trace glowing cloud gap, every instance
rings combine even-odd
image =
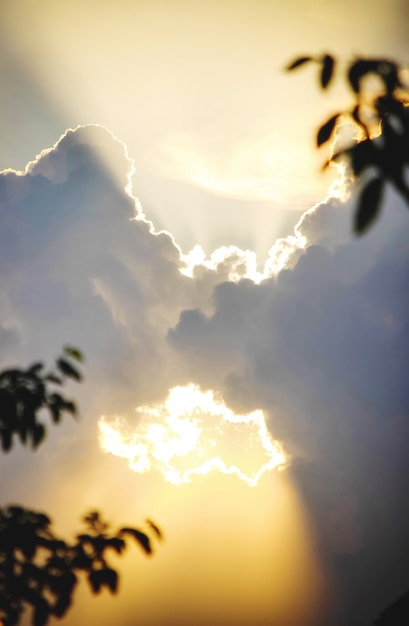
[[[280,443],[272,438],[267,428],[263,412],[256,410],[246,415],[236,415],[213,390],[203,392],[196,386],[191,384],[172,388],[166,400],[161,404],[143,406],[136,409],[137,423],[132,424],[124,418],[102,416],[99,421],[99,440],[102,450],[128,460],[130,469],[141,474],[153,470],[159,471],[167,481],[176,484],[187,483],[195,475],[205,475],[215,470],[238,477],[252,487],[256,485],[263,474],[274,469],[283,470],[289,461]]]
[[[276,275],[287,266],[290,259],[296,252],[305,248],[308,241],[297,230],[295,235],[277,239],[270,250],[262,272],[257,270],[257,257],[255,252],[248,250],[242,250],[235,246],[221,247],[214,251],[208,260],[202,247],[198,244],[186,254],[181,253],[181,266],[178,270],[187,277],[194,278],[196,269],[201,267],[216,272],[224,268],[228,280],[232,282],[238,282],[242,279],[249,279],[258,284],[267,279]]]
[[[336,170],[337,178],[331,183],[324,201],[316,204],[304,212],[294,229],[294,234],[283,238],[278,238],[268,252],[268,256],[261,271],[258,270],[258,262],[256,252],[249,250],[243,250],[235,246],[223,246],[213,251],[208,258],[202,248],[198,243],[186,254],[180,253],[180,265],[179,270],[183,275],[195,279],[197,271],[204,267],[207,271],[224,273],[228,280],[236,283],[243,279],[248,279],[257,284],[279,274],[281,270],[293,266],[300,254],[307,246],[308,240],[303,231],[303,223],[323,205],[338,200],[343,203],[347,201],[351,192],[351,182],[344,164],[331,164],[332,168]]]

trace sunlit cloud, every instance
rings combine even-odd
[[[259,409],[245,415],[236,414],[224,404],[223,400],[212,390],[203,392],[196,385],[173,387],[164,403],[143,406],[136,409],[134,420],[129,420],[116,416],[103,416],[99,421],[99,439],[102,450],[128,460],[130,469],[138,473],[143,473],[153,470],[159,471],[167,481],[176,484],[189,482],[194,475],[205,475],[216,470],[224,474],[233,474],[253,488],[265,472],[283,468],[288,464],[288,459],[280,443],[272,438],[268,431],[263,412]]]
[[[247,278],[258,284],[265,276],[257,270],[257,258],[255,252],[248,250],[242,250],[235,246],[227,246],[221,247],[216,250],[207,258],[206,254],[201,246],[198,243],[188,254],[181,254],[181,263],[180,272],[185,275],[194,278],[195,268],[201,267],[214,272],[219,271],[224,264],[226,267],[226,277],[228,281],[237,282],[241,279]]]
[[[113,182],[130,196],[132,195],[132,178],[135,172],[133,159],[129,156],[126,144],[117,137],[107,128],[99,124],[89,124],[67,129],[53,146],[44,150],[28,163],[25,169],[26,174],[42,175],[56,183],[66,182],[71,173],[84,169],[91,160],[99,161],[102,169],[107,177],[111,177]]]
[[[322,197],[331,181],[323,178],[312,181],[302,173],[294,170],[295,163],[307,161],[311,158],[309,147],[301,145],[297,139],[286,137],[286,146],[283,148],[283,139],[278,133],[264,132],[262,136],[233,142],[228,149],[221,147],[217,150],[218,139],[209,142],[216,145],[206,145],[206,139],[202,137],[196,140],[187,134],[173,133],[160,145],[160,153],[155,155],[155,166],[163,175],[187,181],[218,195],[250,201],[274,201],[282,205],[298,203],[302,206],[307,197]],[[292,184],[293,177],[297,175],[297,187]],[[221,130],[209,129],[210,134],[215,134]]]
[[[364,534],[365,515],[374,509],[366,494],[380,473],[376,460],[385,458],[380,500],[392,484],[395,463],[388,464],[388,454],[400,459],[398,436],[408,410],[402,372],[407,371],[407,354],[397,348],[404,345],[407,332],[407,307],[403,296],[407,270],[407,215],[389,204],[370,238],[350,243],[351,205],[342,200],[349,187],[341,181],[324,201],[305,212],[291,235],[279,240],[265,227],[271,246],[266,265],[258,267],[256,253],[236,246],[221,246],[207,257],[199,246],[185,256],[170,235],[156,231],[153,223],[147,221],[126,182],[131,163],[122,144],[102,128],[79,127],[37,158],[24,173],[2,173],[2,279],[0,344],[19,363],[45,353],[53,356],[63,337],[76,342],[87,354],[87,375],[80,404],[84,409],[85,444],[79,448],[69,429],[61,447],[46,443],[55,453],[44,455],[51,492],[69,475],[74,507],[92,500],[99,506],[116,491],[116,473],[133,483],[127,465],[139,475],[139,484],[167,481],[162,493],[183,495],[191,508],[190,494],[202,490],[230,486],[247,497],[236,497],[237,509],[248,507],[276,479],[273,470],[283,468],[292,454],[291,470],[283,476],[299,482],[311,504],[309,515],[325,543],[324,550],[350,554],[362,545],[377,548]],[[111,454],[89,456],[87,446],[96,436],[93,417],[107,413],[99,422],[101,448]],[[279,562],[279,578],[288,559],[288,544],[294,549],[294,531],[283,544]],[[298,548],[291,559],[296,573],[282,588],[293,589],[293,580],[300,580]],[[104,150],[117,159],[118,179],[108,171]],[[21,483],[28,491],[27,473],[25,464],[20,471]],[[377,454],[366,458],[367,441],[376,447]],[[273,581],[267,580],[263,597],[270,599]],[[194,381],[201,386],[173,387],[183,381]],[[166,529],[173,523],[164,503]],[[117,496],[128,507],[128,490]],[[162,404],[148,404],[152,398],[166,398]],[[252,407],[263,407],[269,417],[268,428],[263,412]],[[282,272],[276,281],[260,282]],[[248,533],[240,518],[240,533]],[[80,478],[81,494],[73,475]],[[172,487],[192,481],[181,489]],[[51,434],[60,438],[60,428]],[[63,475],[57,471],[66,462]],[[225,401],[213,390],[222,391]]]
[[[208,256],[200,244],[195,245],[187,254],[180,253],[180,264],[179,271],[186,276],[194,278],[199,267],[212,272],[224,272],[226,281],[237,282],[243,279],[248,279],[257,284],[276,275],[282,270],[293,266],[302,250],[305,250],[309,242],[303,230],[303,226],[306,219],[314,214],[320,207],[329,203],[346,203],[351,193],[351,183],[345,164],[334,163],[329,166],[336,172],[336,176],[330,185],[324,200],[311,206],[302,216],[294,228],[294,233],[285,237],[276,239],[268,252],[267,259],[259,270],[257,254],[251,250],[243,250],[235,246],[223,246],[215,250]]]
[[[181,253],[181,261],[180,272],[186,276],[194,279],[196,268],[203,268],[215,272],[220,272],[225,268],[226,280],[233,282],[237,282],[242,279],[248,279],[257,284],[277,274],[287,266],[294,253],[304,248],[307,242],[305,237],[299,234],[277,239],[270,250],[262,272],[257,269],[258,265],[257,256],[254,251],[242,250],[235,246],[220,247],[207,257],[202,247],[198,244],[187,254]]]

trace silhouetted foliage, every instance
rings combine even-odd
[[[3,451],[7,452],[12,448],[14,435],[20,439],[21,443],[25,445],[30,443],[35,450],[44,439],[46,434],[46,427],[39,419],[47,410],[53,423],[59,423],[64,413],[77,414],[77,408],[75,403],[57,392],[57,388],[62,386],[66,380],[70,378],[76,381],[81,381],[82,375],[72,361],[83,362],[82,353],[76,348],[66,346],[64,350],[64,355],[56,360],[56,368],[47,372],[43,363],[35,363],[25,370],[21,369],[9,369],[0,373],[0,440]]]
[[[32,607],[32,622],[34,626],[44,626],[51,616],[63,617],[72,604],[73,593],[78,582],[78,573],[83,572],[88,581],[92,592],[98,593],[105,588],[115,594],[118,588],[118,574],[106,559],[110,550],[121,555],[127,546],[126,539],[131,536],[147,555],[152,553],[151,541],[146,533],[132,528],[122,528],[116,534],[112,534],[107,523],[102,520],[98,512],[92,512],[83,519],[86,525],[85,532],[77,535],[71,543],[56,536],[51,528],[50,518],[43,513],[38,513],[15,505],[0,510],[0,615],[4,626],[13,626],[18,623],[26,606]]]
[[[136,528],[125,527],[113,534],[98,512],[92,512],[83,518],[86,525],[85,532],[78,534],[71,543],[56,536],[51,527],[51,521],[48,515],[18,506],[0,507],[0,625],[5,626],[17,626],[26,607],[32,607],[32,626],[44,626],[51,616],[63,617],[70,607],[80,571],[86,577],[93,593],[98,593],[106,587],[112,594],[118,590],[118,572],[107,561],[107,550],[121,555],[127,545],[125,541],[131,537],[147,556],[152,554],[152,544],[148,534]],[[39,418],[44,413],[48,412],[53,423],[59,423],[64,412],[77,414],[76,404],[55,391],[68,379],[82,381],[82,375],[75,362],[83,362],[82,351],[68,345],[56,362],[55,369],[46,372],[43,363],[36,363],[25,369],[9,369],[0,373],[0,438],[3,451],[10,451],[15,434],[24,445],[30,443],[35,450],[45,437],[46,428]],[[163,538],[160,529],[150,520],[146,520],[147,527],[159,539]]]
[[[325,164],[345,158],[349,163],[353,175],[360,179],[361,187],[354,224],[355,233],[360,235],[366,231],[380,213],[382,196],[385,182],[391,182],[409,206],[409,187],[405,175],[405,169],[409,164],[409,110],[408,103],[409,87],[404,85],[402,78],[403,68],[396,63],[386,59],[365,59],[357,58],[348,65],[345,78],[353,94],[353,104],[350,109],[337,112],[321,125],[317,133],[317,147],[322,146],[332,138],[339,122],[348,117],[356,127],[360,136],[357,142],[334,154]],[[326,54],[318,57],[304,56],[298,58],[289,64],[286,69],[290,71],[313,62],[319,65],[319,83],[322,89],[327,89],[333,81],[336,64],[335,59],[330,55]],[[375,93],[365,86],[367,77],[376,77],[379,82],[379,88]]]

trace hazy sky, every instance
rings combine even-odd
[[[322,199],[330,180],[317,172],[323,158],[313,151],[314,131],[323,116],[333,112],[343,98],[342,81],[324,98],[316,88],[316,77],[308,70],[288,76],[282,69],[296,54],[334,52],[343,62],[355,54],[380,54],[406,59],[408,9],[402,0],[371,2],[330,2],[296,0],[280,3],[267,0],[253,1],[129,0],[90,2],[2,0],[1,30],[2,140],[0,167],[22,167],[46,146],[52,145],[66,128],[88,123],[102,123],[125,142],[136,165],[136,191],[151,219],[174,234],[186,252],[200,237],[208,252],[218,245],[234,243],[266,255],[272,237],[287,233],[293,219],[284,209],[303,210]],[[234,198],[236,202],[222,202],[223,198]]]
[[[320,121],[348,101],[341,82],[326,95],[320,94],[312,68],[289,75],[282,68],[297,54],[332,52],[345,61],[356,53],[408,60],[407,11],[403,2],[236,1],[64,2],[3,0],[0,5],[0,126],[0,341],[2,366],[56,357],[64,343],[78,345],[86,354],[85,384],[71,390],[81,406],[81,422],[68,421],[53,431],[39,453],[21,450],[0,460],[3,474],[2,500],[48,510],[62,532],[72,533],[82,512],[99,507],[113,524],[141,524],[148,515],[163,527],[167,539],[150,561],[131,550],[118,565],[123,573],[118,597],[91,598],[85,586],[64,622],[156,626],[364,626],[408,587],[407,564],[409,401],[405,376],[408,366],[408,255],[409,215],[399,198],[389,192],[381,219],[365,237],[356,241],[350,232],[355,193],[347,198],[329,189],[336,175],[318,173],[325,155],[314,151],[314,132]],[[189,462],[211,461],[217,450],[226,465],[178,486],[164,480],[171,463],[162,444],[178,439],[179,420],[169,421],[171,388],[184,388],[181,415],[190,415],[189,453],[179,459],[181,473]],[[129,470],[126,460],[102,451],[97,437],[102,414],[145,451],[129,459],[141,473]],[[254,475],[271,457],[275,439],[291,460],[282,472],[266,471],[252,488],[239,474]],[[215,394],[208,411],[186,401],[192,388]],[[221,473],[232,462],[241,472]]]

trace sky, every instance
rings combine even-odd
[[[86,623],[158,626],[365,626],[409,587],[407,567],[409,401],[404,374],[408,366],[408,211],[399,197],[389,189],[379,221],[359,240],[350,231],[357,193],[346,175],[333,169],[324,175],[319,168],[329,153],[313,148],[318,125],[350,100],[341,78],[326,95],[320,92],[312,67],[288,75],[283,68],[297,55],[333,53],[343,66],[354,55],[386,56],[407,63],[407,9],[404,2],[323,2],[319,0],[208,2],[166,1],[39,2],[2,0],[0,7],[0,169],[0,367],[52,360],[68,342],[85,353],[84,384],[68,388],[80,405],[81,416],[49,431],[47,441],[37,453],[18,447],[0,460],[3,475],[2,500],[49,511],[60,533],[73,534],[86,511],[99,508],[114,526],[142,525],[151,517],[164,531],[165,539],[149,559],[132,547],[118,564],[122,576],[118,596],[91,597],[84,581],[63,624]]]

